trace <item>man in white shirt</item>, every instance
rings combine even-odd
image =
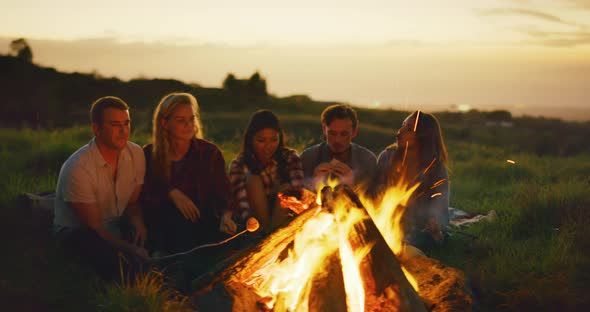
[[[142,247],[146,236],[146,229],[137,202],[143,184],[145,172],[145,159],[142,148],[136,144],[128,141],[130,130],[129,106],[121,98],[107,96],[93,102],[90,112],[93,132],[95,137],[86,145],[82,147],[68,158],[61,168],[56,191],[54,227],[58,239],[67,250],[80,257],[92,266],[104,278],[111,279],[117,276],[119,269],[118,253],[122,252],[132,257],[145,260],[149,258],[146,250]],[[134,229],[133,243],[122,239],[120,220],[124,213]]]

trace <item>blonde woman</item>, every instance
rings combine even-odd
[[[152,144],[145,145],[144,152],[146,159],[146,176],[141,201],[147,225],[150,230],[151,249],[168,253],[174,253],[189,249],[195,245],[220,239],[219,220],[221,212],[228,210],[230,188],[228,179],[225,173],[225,161],[219,148],[212,143],[202,139],[203,134],[197,101],[190,93],[172,93],[163,97],[155,110],[153,117],[153,131]]]

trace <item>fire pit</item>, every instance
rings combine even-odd
[[[351,187],[340,185],[334,188],[327,186],[319,192],[317,203],[301,213],[286,226],[278,230],[255,246],[208,275],[194,281],[193,285],[200,289],[195,297],[207,296],[207,292],[214,288],[223,292],[231,306],[231,311],[424,311],[470,310],[472,301],[466,290],[465,279],[460,271],[445,266],[436,260],[425,257],[409,257],[404,253],[403,238],[400,223],[407,200],[416,187],[397,187],[389,190],[375,202],[358,196]]]

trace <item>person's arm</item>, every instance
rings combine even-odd
[[[145,186],[147,187],[141,195],[142,199],[142,205],[149,207],[159,207],[167,205],[170,200],[186,219],[195,222],[200,216],[200,210],[190,198],[183,192],[179,189],[172,186],[170,182],[154,174],[154,169],[151,164],[152,158],[152,145],[148,145],[144,147],[144,160],[148,166],[138,166],[137,177],[138,175],[138,184],[143,184],[143,177],[145,173],[146,181]],[[142,173],[141,168],[148,169],[143,172]]]
[[[437,219],[437,222],[443,227],[447,225],[449,221],[449,216],[448,211],[450,200],[450,183],[447,176],[446,178],[441,178],[437,181],[435,181],[435,187],[431,186],[430,195],[430,208],[431,216]]]
[[[341,184],[345,184],[350,186],[354,185],[356,181],[354,173],[351,167],[350,167],[345,163],[342,162],[335,159],[331,162],[332,164],[332,171],[338,179]],[[361,180],[362,182],[362,179],[358,179]]]
[[[214,191],[213,200],[216,204],[216,213],[217,217],[221,216],[220,221],[220,231],[229,234],[234,234],[237,230],[237,226],[233,219],[233,206],[231,203],[231,192],[230,183],[225,171],[225,160],[220,150],[216,148],[212,156],[211,163],[214,185]]]
[[[368,186],[375,179],[377,171],[377,159],[373,153],[369,150],[363,147],[357,145],[352,151],[358,155],[352,159],[356,159],[356,162],[352,163],[353,175],[353,185],[361,185]]]
[[[135,254],[144,259],[148,257],[146,250],[141,247],[136,246],[126,242],[112,235],[103,224],[102,213],[97,205],[95,189],[96,178],[92,175],[92,171],[86,167],[77,163],[67,163],[60,176],[64,178],[67,182],[63,184],[63,189],[62,193],[65,203],[71,208],[81,224],[96,232],[99,236],[115,248],[130,253]],[[143,182],[143,176],[141,176],[140,182]]]
[[[101,214],[96,204],[94,203],[66,202],[74,211],[81,223],[97,233],[99,237],[103,239],[115,248],[122,251],[136,255],[143,259],[148,259],[149,257],[147,251],[142,247],[128,243],[114,236],[103,226]]]
[[[450,184],[445,170],[444,175],[432,183],[434,184],[428,187],[430,192],[425,193],[431,198],[428,199],[429,209],[429,214],[428,227],[434,239],[438,241],[443,240],[443,231],[449,222],[449,215],[448,211],[450,198]]]
[[[303,188],[304,175],[302,161],[298,154],[294,151],[290,151],[287,162],[288,172],[290,180],[290,184],[293,190],[299,191]]]
[[[302,163],[302,167],[304,175],[304,187],[313,192],[317,192],[317,186],[320,181],[325,181],[326,177],[331,172],[332,165],[328,163],[317,164],[318,156],[320,152],[320,147],[316,145],[306,149],[301,153],[300,158]]]
[[[251,213],[247,195],[246,186],[246,174],[244,165],[239,161],[239,158],[235,158],[230,164],[229,169],[229,174],[228,178],[229,180],[231,191],[231,202],[233,206],[233,212],[239,216],[240,218],[245,220]]]
[[[214,194],[212,194],[216,207],[215,215],[217,217],[221,216],[224,212],[233,210],[231,203],[231,191],[229,179],[225,171],[225,160],[221,151],[217,148],[214,149],[210,162],[212,177],[208,177],[213,180],[214,185],[213,188]]]
[[[369,154],[367,162],[367,173],[365,177],[365,183],[371,183],[376,178],[378,173],[377,168],[377,159],[373,153],[369,151]]]
[[[135,230],[133,241],[134,244],[137,244],[142,247],[144,243],[147,236],[147,230],[143,219],[143,215],[141,210],[138,204],[139,200],[139,196],[142,189],[142,185],[138,185],[133,192],[126,208],[125,212],[128,217],[131,224]]]
[[[392,186],[391,178],[397,178],[394,172],[393,159],[395,152],[395,148],[385,148],[379,155],[377,159],[376,169],[374,181],[381,187],[388,187]]]
[[[314,168],[312,178],[308,179],[306,187],[311,190],[315,192],[319,191],[318,188],[321,184],[326,182],[329,176],[333,171],[333,166],[330,162],[320,163],[320,164]]]

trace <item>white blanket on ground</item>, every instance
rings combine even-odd
[[[487,214],[473,213],[469,213],[455,208],[449,207],[449,216],[450,224],[458,227],[463,226],[469,225],[478,222],[482,220],[493,221],[497,218],[497,214],[495,210],[490,210]]]

